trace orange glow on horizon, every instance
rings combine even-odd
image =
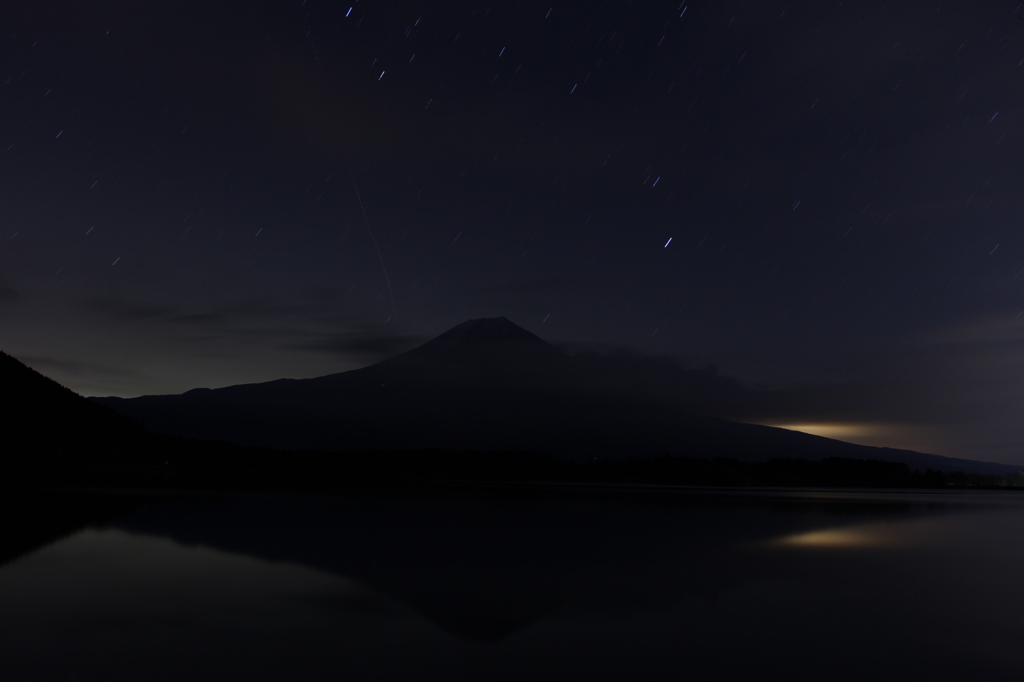
[[[885,431],[885,427],[878,425],[866,423],[798,423],[794,424],[770,424],[768,425],[789,430],[797,431],[839,440],[848,440],[876,436]]]
[[[909,426],[889,423],[867,422],[807,422],[791,423],[768,422],[763,425],[790,430],[866,446],[901,448],[925,452],[934,452],[920,431]]]

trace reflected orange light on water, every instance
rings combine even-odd
[[[908,548],[929,546],[935,542],[941,524],[934,519],[915,519],[905,521],[861,524],[822,529],[789,535],[771,540],[766,543],[768,547],[799,549],[826,549],[849,550],[880,548]]]
[[[770,544],[792,547],[823,548],[862,548],[889,544],[884,536],[868,526],[857,528],[845,528],[814,531],[785,537],[777,540]]]

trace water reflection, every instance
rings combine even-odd
[[[867,526],[868,527],[814,531],[788,536],[778,539],[773,543],[783,546],[824,548],[861,548],[878,546],[885,543],[875,527]]]
[[[942,542],[943,529],[947,526],[945,518],[897,522],[881,522],[809,531],[786,536],[769,541],[766,546],[814,549],[834,549],[851,550],[879,548],[885,547],[891,550],[919,548],[930,543]]]
[[[1024,671],[1012,653],[1024,631],[1017,616],[1024,598],[1016,576],[1024,565],[1024,511],[1015,497],[840,494],[680,495],[446,495],[252,496],[145,501],[128,514],[97,528],[87,529],[0,568],[0,658],[17,679],[338,679],[679,679],[746,679],[771,673],[799,679],[904,679],[908,677],[1010,679]]]

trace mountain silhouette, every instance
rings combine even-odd
[[[0,395],[4,408],[0,413],[0,425],[3,435],[1,466],[9,468],[37,467],[58,464],[81,464],[127,456],[145,435],[140,426],[108,409],[77,394],[0,351]]]
[[[751,461],[779,458],[825,459],[833,457],[904,462],[915,468],[1009,474],[1015,467],[893,449],[862,446],[777,428],[734,422],[693,413],[693,400],[646,381],[606,375],[596,363],[580,362],[504,318],[468,320],[409,352],[361,369],[310,379],[287,379],[215,389],[195,389],[180,395],[145,396],[131,399],[93,398],[94,402],[140,422],[147,430],[163,434],[285,450],[356,451],[437,449],[463,451],[539,452],[574,460],[663,456],[720,457]]]

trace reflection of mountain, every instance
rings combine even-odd
[[[816,459],[831,457],[889,460],[946,470],[1011,472],[1013,467],[944,458],[901,450],[865,447],[800,433],[694,415],[695,407],[708,406],[737,387],[708,373],[692,372],[659,381],[648,369],[635,374],[583,357],[568,356],[504,318],[468,321],[412,351],[363,369],[311,379],[283,380],[211,390],[198,388],[181,395],[93,399],[161,433],[275,448],[337,451],[438,449],[480,451],[537,451],[575,458],[671,455],[759,460],[777,457]]]
[[[590,611],[661,608],[687,595],[716,595],[747,579],[736,553],[744,545],[795,533],[915,512],[907,503],[844,505],[833,500],[820,506],[806,500],[746,497],[586,495],[576,493],[560,496],[439,494],[408,497],[249,497],[180,500],[144,507],[114,525],[127,531],[168,537],[187,545],[201,545],[272,561],[294,563],[349,577],[407,604],[448,632],[470,640],[499,641],[563,608]]]
[[[54,491],[22,490],[7,489],[0,497],[0,517],[5,527],[0,541],[0,566],[85,528],[103,523],[123,515],[136,508],[141,501],[129,496]]]

